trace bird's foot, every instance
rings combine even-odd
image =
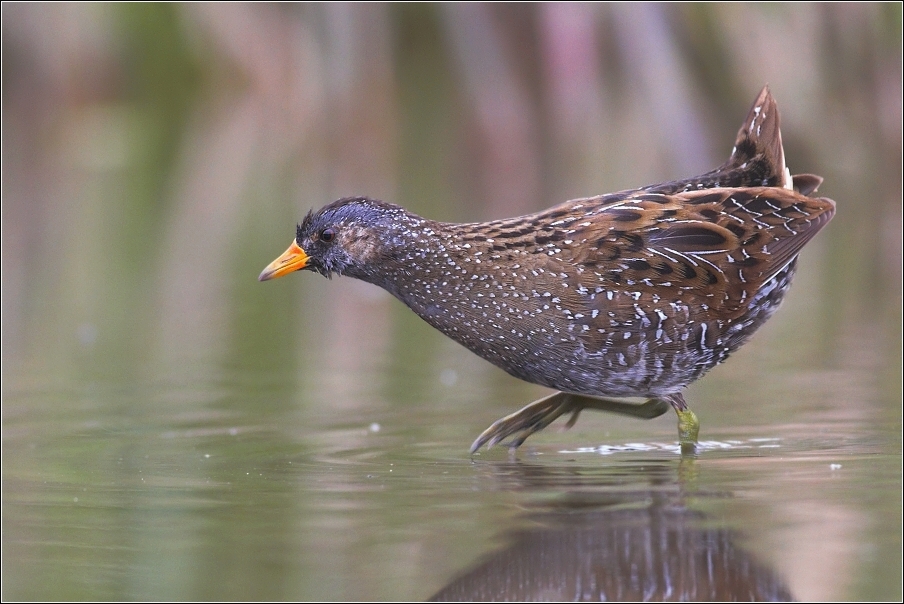
[[[670,401],[663,399],[651,399],[642,404],[638,404],[569,393],[558,392],[533,402],[516,412],[496,421],[475,440],[470,449],[471,455],[485,445],[489,448],[512,436],[507,445],[512,449],[517,448],[531,435],[543,429],[564,414],[572,413],[565,426],[566,429],[572,427],[583,409],[591,409],[622,414],[643,419],[650,419],[660,416],[670,408]]]
[[[517,448],[532,434],[543,429],[562,415],[571,411],[575,414],[569,421],[568,426],[573,424],[581,408],[574,408],[569,401],[571,395],[562,392],[558,392],[533,402],[514,413],[499,419],[490,426],[475,440],[470,449],[472,455],[485,444],[488,449],[508,438],[513,437],[508,444],[511,449]]]

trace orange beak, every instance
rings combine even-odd
[[[301,247],[297,245],[296,241],[293,241],[289,248],[280,256],[268,265],[259,276],[259,281],[264,281],[280,277],[291,272],[303,269],[307,266],[309,257]]]

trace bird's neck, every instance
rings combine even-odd
[[[429,324],[453,339],[493,361],[492,347],[481,334],[500,312],[508,312],[509,297],[515,295],[510,291],[511,267],[501,270],[498,258],[494,261],[493,243],[466,225],[423,221],[418,227],[395,233],[392,239],[396,242],[388,248],[378,270],[360,278],[383,287],[404,303]]]
[[[384,288],[406,304],[421,316],[435,315],[436,307],[455,302],[463,289],[462,284],[474,276],[474,260],[482,255],[480,250],[474,250],[470,243],[461,241],[457,225],[423,220],[415,216],[413,220],[390,233],[385,233],[381,253],[382,261],[374,265],[363,275],[352,275]]]

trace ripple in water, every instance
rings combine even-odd
[[[614,445],[602,445],[594,447],[581,447],[571,450],[563,450],[559,453],[568,454],[593,453],[603,455],[609,455],[617,453],[663,451],[677,454],[681,453],[680,447],[677,443],[629,443]],[[698,453],[709,450],[731,450],[777,448],[781,446],[779,442],[781,438],[750,438],[752,439],[719,441],[715,440],[699,441],[697,447]]]

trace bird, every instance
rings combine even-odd
[[[767,85],[758,95],[737,134],[729,159],[717,168],[699,176],[564,202],[539,212],[513,218],[471,223],[440,222],[421,217],[399,206],[367,197],[345,197],[305,215],[289,248],[261,272],[260,282],[300,270],[352,277],[384,288],[436,329],[517,378],[553,389],[552,393],[493,423],[471,444],[470,453],[502,443],[513,449],[566,413],[570,428],[585,408],[649,419],[674,409],[678,418],[678,441],[682,452],[696,452],[700,422],[683,398],[684,389],[743,345],[778,310],[796,270],[800,251],[834,216],[835,201],[813,195],[824,179],[812,174],[792,175],[785,162],[777,104]],[[643,403],[624,401],[641,396]]]

